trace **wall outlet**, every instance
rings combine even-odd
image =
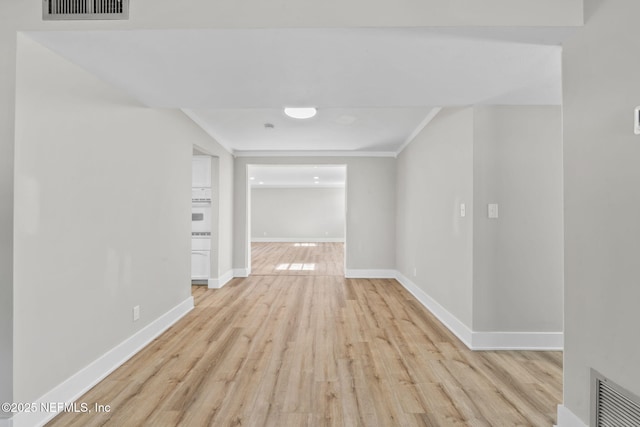
[[[413,269],[413,276],[414,278],[417,277],[417,269],[415,266]]]
[[[139,320],[140,316],[140,306],[138,305],[133,307],[133,321],[135,321]]]
[[[461,203],[460,206],[460,217],[465,217],[466,215],[466,207],[464,203]]]

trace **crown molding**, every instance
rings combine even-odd
[[[410,135],[399,148],[396,153],[396,157],[407,147],[426,126],[434,119],[437,114],[441,111],[442,107],[433,107],[430,111],[425,118],[414,130]]]
[[[287,151],[283,150],[257,151],[242,151],[236,150],[234,152],[234,156],[239,157],[392,157],[396,158],[396,152],[361,151],[315,151],[311,150],[307,151]]]

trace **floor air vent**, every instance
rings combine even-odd
[[[43,20],[94,20],[117,19],[128,19],[129,4],[129,0],[43,0]]]
[[[595,371],[592,371],[592,403],[593,407],[592,416],[592,426],[597,427],[640,427],[640,398],[627,391]]]

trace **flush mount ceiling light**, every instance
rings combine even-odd
[[[307,119],[315,116],[317,112],[317,109],[313,107],[285,107],[284,111],[286,115],[292,118],[301,119]]]

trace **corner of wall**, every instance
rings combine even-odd
[[[570,410],[566,406],[562,405],[558,405],[557,414],[557,424],[553,427],[587,427],[589,426],[585,423]]]
[[[470,349],[475,351],[498,350],[534,350],[557,351],[563,349],[563,332],[494,332],[474,331],[465,324],[400,272],[396,270],[395,275],[396,280],[408,291],[429,311]]]
[[[473,333],[471,329],[425,292],[400,272],[396,272],[396,280],[424,306],[428,310],[455,335],[469,348],[473,349],[472,345],[473,341]]]
[[[233,277],[236,278],[244,278],[249,277],[251,273],[251,269],[249,268],[236,268],[234,269],[233,270]]]
[[[234,270],[229,270],[217,278],[212,278],[208,279],[208,288],[211,289],[217,289],[221,288],[234,278]]]
[[[194,297],[189,297],[160,317],[130,337],[113,348],[84,368],[33,402],[40,407],[51,402],[64,402],[68,404],[75,401],[112,372],[141,350],[178,321],[194,308]],[[3,425],[0,419],[0,427],[26,427],[43,425],[56,416],[57,412],[46,412],[37,411],[33,412],[22,412],[15,414],[8,424]]]

